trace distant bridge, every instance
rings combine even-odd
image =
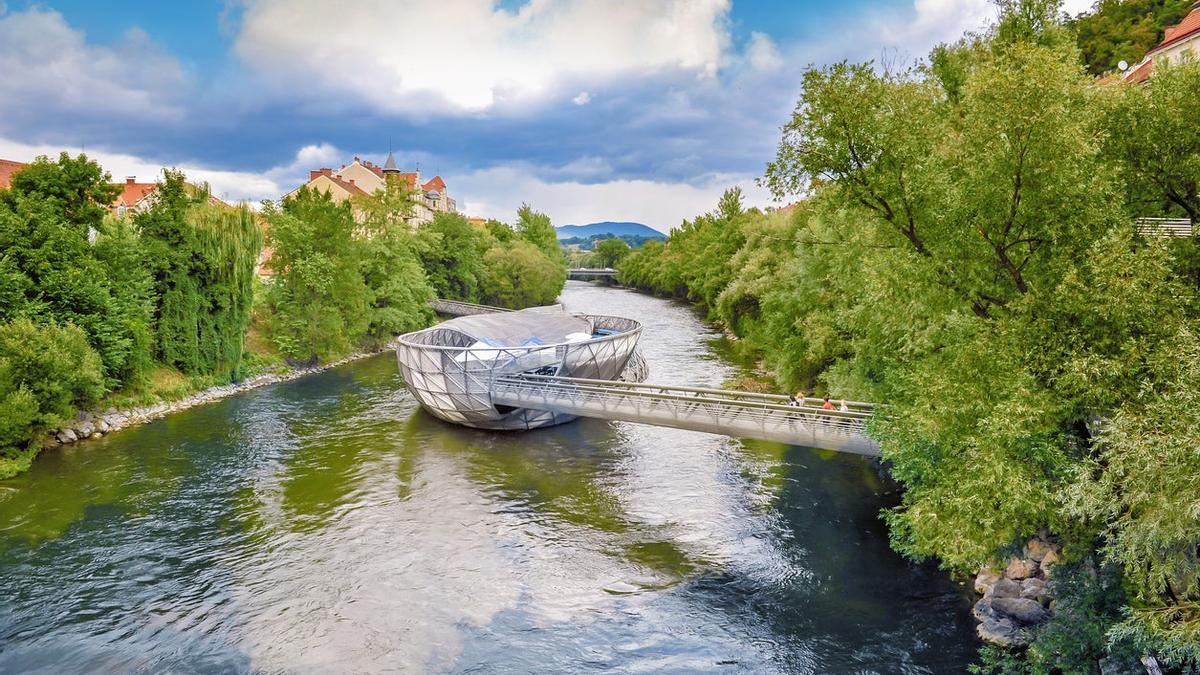
[[[792,405],[788,396],[706,388],[522,374],[492,378],[488,386],[491,401],[498,405],[549,411],[585,417],[646,424],[771,441],[870,456],[878,456],[878,444],[864,433],[867,422],[875,412],[870,403],[847,402],[848,411],[822,409],[822,399],[806,399],[802,405]],[[449,316],[463,316],[512,310],[465,302],[439,299],[429,302],[436,312]]]
[[[615,278],[617,271],[612,268],[573,268],[568,270],[568,279],[577,280],[592,280],[606,278]]]

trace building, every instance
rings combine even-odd
[[[334,202],[343,202],[353,197],[369,195],[386,187],[389,181],[394,181],[412,192],[413,214],[409,220],[411,224],[418,225],[432,221],[434,214],[438,212],[457,213],[456,201],[449,197],[445,182],[440,176],[436,176],[422,184],[419,170],[407,173],[399,168],[393,153],[389,152],[383,167],[355,156],[352,162],[336,170],[327,167],[309,171],[309,180],[302,187],[330,195]],[[299,187],[283,196],[287,198],[299,191]]]
[[[0,159],[0,189],[8,189],[11,185],[11,179],[13,174],[27,166],[26,163],[3,159]]]
[[[157,200],[157,191],[159,186],[158,182],[138,182],[136,176],[127,176],[124,183],[114,184],[120,191],[109,209],[118,216],[130,215],[149,210]],[[191,183],[185,183],[184,187],[188,194],[194,196],[203,192],[207,192],[207,188],[198,186]],[[230,207],[228,203],[208,193],[209,204]]]
[[[1200,59],[1200,0],[1196,0],[1193,4],[1191,11],[1180,23],[1165,30],[1163,40],[1148,52],[1142,61],[1125,72],[1122,78],[1127,82],[1142,83],[1151,77],[1156,63],[1172,62],[1178,63],[1186,59]]]

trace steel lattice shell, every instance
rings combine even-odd
[[[525,347],[507,347],[482,350],[468,348],[469,339],[460,332],[435,327],[400,336],[395,346],[400,370],[407,387],[427,411],[445,421],[483,429],[506,430],[530,429],[564,423],[576,419],[573,415],[523,408],[508,408],[494,404],[491,397],[492,384],[497,378],[529,372],[601,380],[643,380],[646,374],[644,361],[639,356],[632,359],[633,368],[627,370],[642,330],[641,323],[624,317],[577,315],[593,322],[594,330],[613,333],[585,341]]]

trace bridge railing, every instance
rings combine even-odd
[[[867,422],[873,416],[869,404],[856,403],[856,408],[849,411],[829,410],[814,406],[794,406],[786,404],[787,397],[777,397],[783,401],[760,399],[775,396],[701,388],[640,384],[548,376],[520,375],[497,378],[492,385],[493,398],[504,398],[505,394],[516,395],[527,405],[533,400],[540,400],[548,407],[565,400],[582,406],[591,402],[612,410],[622,406],[635,413],[653,407],[659,409],[669,405],[671,415],[677,417],[707,416],[714,426],[739,422],[766,428],[793,427],[807,432],[817,428],[824,432],[863,435]]]
[[[437,298],[427,302],[437,313],[449,316],[466,316],[502,312],[510,312],[510,309],[466,302]]]

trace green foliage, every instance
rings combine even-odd
[[[106,208],[120,192],[120,187],[109,183],[109,176],[95,163],[82,154],[73,158],[64,150],[56,163],[42,155],[12,176],[11,191],[15,194],[36,197],[53,202],[56,210],[70,223],[85,228],[98,226],[106,214]]]
[[[38,435],[73,415],[76,407],[92,403],[102,395],[104,388],[100,356],[89,346],[86,334],[75,326],[38,325],[26,317],[0,325],[0,461],[0,477],[5,477],[36,449]]]
[[[625,257],[631,250],[630,246],[622,240],[613,238],[614,239],[604,239],[597,243],[594,249],[595,255],[595,263],[601,267],[609,268],[613,267]]]
[[[515,230],[519,236],[541,250],[543,254],[552,260],[562,259],[562,255],[556,231],[547,215],[533,210],[528,204],[523,204],[518,210]]]
[[[799,104],[763,181],[779,196],[804,195],[805,202],[780,212],[743,211],[732,193],[713,212],[684,223],[664,244],[650,244],[617,263],[622,283],[700,302],[769,364],[784,386],[888,404],[873,428],[893,475],[906,486],[901,504],[885,513],[896,549],[915,558],[936,557],[946,566],[971,572],[1044,526],[1060,535],[1068,559],[1094,555],[1121,581],[1063,582],[1061,619],[1049,625],[1028,653],[989,652],[984,672],[1084,672],[1131,644],[1186,660],[1200,642],[1200,489],[1196,450],[1200,443],[1196,243],[1146,241],[1135,235],[1131,216],[1191,213],[1200,130],[1190,122],[1200,81],[1192,64],[1166,69],[1146,87],[1096,88],[1054,15],[1057,3],[1026,0],[1002,3],[1002,19],[992,31],[936,50],[928,67],[883,72],[871,64],[839,64],[807,72]]]
[[[482,281],[484,303],[507,308],[520,308],[553,304],[563,287],[566,275],[564,266],[546,256],[535,246],[527,241],[519,240],[506,247],[495,247],[488,250],[484,257],[484,273]]]
[[[93,200],[106,198],[110,193],[98,166],[81,156],[75,159],[63,155],[60,166],[41,159],[14,175],[12,189],[0,194],[0,296],[6,300],[0,306],[0,322],[23,317],[61,325],[74,324],[84,330],[92,347],[102,355],[106,386],[110,388],[133,382],[146,366],[150,316],[136,280],[138,263],[99,243],[106,237],[100,233],[96,247],[89,240],[89,231],[110,229],[102,220],[103,206]],[[131,289],[121,285],[128,280],[134,283]]]
[[[332,359],[349,352],[363,341],[371,324],[370,307],[374,296],[363,275],[362,247],[355,238],[357,225],[349,203],[335,204],[327,194],[305,188],[283,201],[282,208],[268,207],[264,214],[269,223],[268,238],[272,253],[271,264],[276,273],[269,291],[271,311],[268,321],[269,333],[283,355],[295,362],[312,362]]]
[[[246,207],[230,208],[207,203],[207,195],[190,196],[182,174],[168,170],[151,209],[134,218],[141,233],[146,260],[154,281],[155,313],[157,320],[157,357],[164,363],[189,374],[212,373],[223,379],[240,378],[244,334],[249,325],[257,261],[263,239],[255,218]]]
[[[486,232],[475,228],[463,215],[439,212],[435,214],[433,221],[422,227],[420,233],[423,240],[419,249],[421,261],[430,283],[438,297],[477,303],[480,297],[479,279],[483,272],[482,259],[487,247]]]
[[[1196,134],[1194,110],[1200,109],[1200,62],[1190,61],[1180,64],[1156,64],[1154,76],[1144,85],[1114,86],[1107,106],[1108,150],[1122,168],[1127,180],[1130,209],[1135,216],[1187,217],[1194,223],[1200,223],[1200,134]]]
[[[1077,35],[1078,45],[1089,73],[1099,75],[1115,71],[1119,62],[1123,60],[1130,64],[1139,63],[1148,50],[1161,41],[1165,28],[1179,23],[1191,8],[1193,0],[1098,0],[1092,12],[1082,14],[1070,22]]]

